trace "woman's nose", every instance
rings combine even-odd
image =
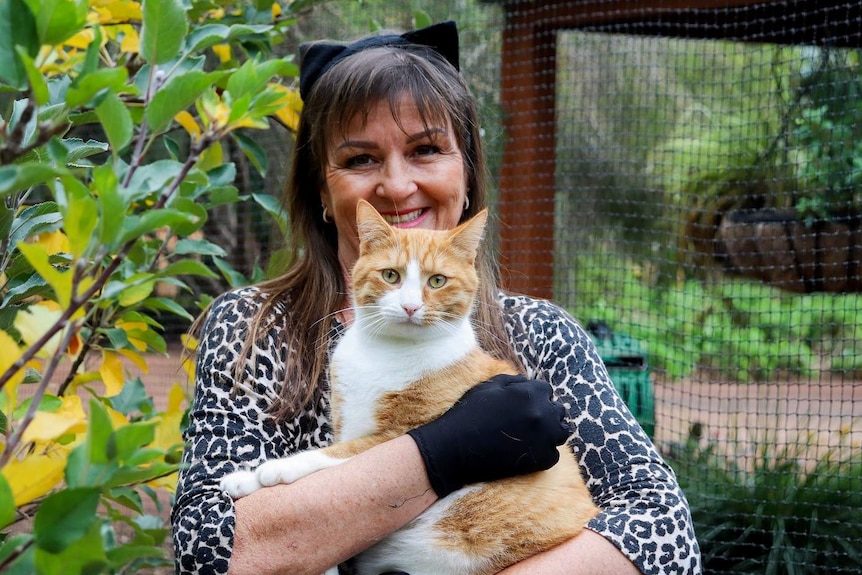
[[[394,201],[404,198],[417,191],[418,187],[415,179],[415,175],[407,162],[400,160],[390,160],[385,163],[380,173],[381,175],[376,191],[378,196],[388,198]]]

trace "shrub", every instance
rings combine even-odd
[[[838,457],[842,449],[836,447],[816,458],[812,465],[806,465],[805,453],[812,437],[804,438],[794,446],[781,446],[773,441],[762,442],[756,449],[751,466],[745,466],[743,454],[733,454],[733,459],[720,456],[716,444],[700,444],[696,424],[693,434],[685,444],[674,447],[665,455],[676,472],[689,501],[702,554],[705,573],[859,573],[862,569],[862,552],[859,545],[862,528],[862,458],[856,453],[843,459]]]
[[[222,250],[197,234],[212,207],[242,200],[234,185],[235,167],[224,160],[221,142],[231,137],[259,168],[264,154],[241,130],[267,128],[272,117],[294,122],[299,98],[286,81],[296,76],[295,64],[272,55],[271,47],[294,21],[268,3],[238,6],[225,2],[165,0],[114,0],[0,0],[0,323],[0,431],[4,432],[0,461],[0,573],[67,573],[133,572],[144,566],[169,563],[162,548],[168,531],[158,517],[148,515],[147,498],[159,508],[178,468],[185,397],[181,388],[172,390],[166,411],[159,412],[139,379],[127,377],[124,361],[146,372],[146,353],[167,351],[156,317],[168,313],[191,319],[190,312],[156,290],[160,283],[187,290],[183,277],[216,275],[200,258],[209,256],[234,282],[243,282],[219,259]],[[132,534],[125,540],[117,536],[120,523]],[[293,10],[308,2],[293,2]]]

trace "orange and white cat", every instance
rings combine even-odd
[[[502,373],[517,374],[519,369],[480,350],[470,318],[478,287],[475,259],[487,218],[485,211],[451,231],[403,230],[391,227],[370,204],[361,199],[356,211],[361,252],[352,274],[355,319],[334,349],[330,367],[335,445],[265,462],[257,470],[233,472],[222,480],[222,487],[235,499],[265,486],[293,482],[314,471],[340,464],[350,457],[440,416],[471,387]],[[415,520],[356,557],[354,568],[357,575],[372,575],[399,570],[413,575],[488,575],[577,535],[597,512],[571,450],[562,445],[559,462],[549,470],[488,483],[471,484],[440,499]],[[338,573],[334,567],[326,575]]]

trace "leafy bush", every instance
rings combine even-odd
[[[676,472],[690,504],[704,563],[704,573],[859,573],[862,569],[862,555],[860,535],[862,531],[862,460],[857,453],[843,460],[839,458],[839,448],[828,451],[806,468],[805,450],[810,442],[804,439],[792,447],[782,446],[768,440],[759,446],[750,468],[745,468],[736,457],[726,458],[720,456],[714,444],[701,445],[695,424],[693,434],[685,444],[674,447],[665,455]]]
[[[296,74],[295,64],[272,55],[271,47],[294,21],[267,3],[237,6],[227,2],[164,0],[92,2],[85,0],[1,0],[0,7],[0,332],[0,430],[4,433],[0,461],[0,572],[56,574],[134,572],[143,567],[169,563],[163,549],[168,529],[149,510],[162,504],[178,470],[185,397],[180,386],[171,391],[166,411],[160,412],[138,378],[129,377],[124,361],[146,372],[146,353],[167,351],[156,317],[167,312],[191,320],[191,313],[160,292],[160,286],[188,289],[183,277],[216,275],[202,259],[207,257],[233,282],[244,282],[221,260],[222,249],[197,234],[212,207],[243,200],[234,186],[235,168],[224,159],[221,142],[229,137],[262,170],[265,153],[241,130],[267,128],[271,117],[294,123],[300,99],[288,83]],[[295,11],[308,2],[293,2]]]
[[[580,256],[574,270],[578,296],[574,315],[584,320],[603,320],[616,330],[633,336],[646,347],[651,367],[673,378],[686,377],[697,369],[710,369],[738,381],[766,380],[783,373],[813,375],[823,366],[835,372],[850,373],[862,370],[862,295],[821,293],[797,295],[745,279],[723,278],[708,282],[690,279],[677,283],[659,283],[642,273],[644,265],[602,254]]]

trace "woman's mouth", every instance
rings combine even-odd
[[[424,207],[417,209],[402,213],[392,214],[381,214],[386,221],[391,225],[401,227],[410,227],[414,224],[416,224],[427,211]]]

